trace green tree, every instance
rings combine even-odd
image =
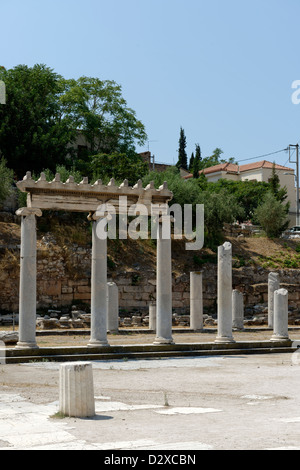
[[[68,118],[64,115],[61,103],[59,98],[63,92],[62,77],[53,72],[53,70],[43,65],[36,65],[31,68],[24,65],[20,65],[12,69],[7,70],[3,68],[0,69],[0,80],[4,81],[6,85],[7,100],[5,106],[0,106],[0,150],[2,155],[7,161],[8,166],[14,170],[19,179],[23,177],[26,171],[41,171],[45,166],[54,170],[56,165],[65,163],[68,152],[67,144],[75,138],[75,129],[71,127]]]
[[[200,169],[202,169],[217,165],[221,163],[230,163],[237,164],[237,163],[234,158],[235,157],[230,157],[230,158],[226,160],[221,158],[221,156],[224,152],[220,148],[216,148],[211,156],[207,157],[205,157],[201,160]]]
[[[193,170],[194,158],[195,160],[194,152],[192,152],[189,163],[189,168],[188,168],[191,173]]]
[[[186,138],[185,133],[182,127],[181,126],[180,131],[179,145],[178,154],[178,161],[176,165],[179,168],[188,169],[187,155],[186,151],[186,147],[187,143],[186,142]]]
[[[225,189],[227,191],[235,197],[238,204],[242,206],[244,210],[244,220],[252,220],[253,220],[254,214],[255,209],[262,203],[266,194],[269,189],[269,183],[263,182],[259,182],[252,180],[240,181],[236,181],[224,179],[220,178],[217,182],[213,183],[207,183],[207,190],[218,193]],[[237,219],[242,223],[243,220]]]
[[[201,156],[201,152],[200,145],[198,144],[196,144],[195,159],[194,158],[193,168],[193,178],[199,178],[199,172],[201,168],[201,160],[202,160]]]
[[[10,194],[12,190],[13,182],[13,170],[9,169],[6,165],[6,161],[3,157],[0,161],[0,203],[2,203]]]
[[[216,192],[204,191],[199,194],[198,203],[202,203],[204,206],[204,215],[205,235],[209,243],[217,244],[221,242],[223,237],[222,232],[224,223],[232,223],[236,220],[244,218],[244,209],[237,201],[234,195],[224,189],[218,193]]]
[[[277,200],[283,203],[287,198],[288,195],[286,185],[282,188],[280,185],[280,180],[278,175],[276,171],[276,167],[275,162],[273,162],[272,169],[272,174],[268,181],[271,193],[274,195]],[[286,203],[285,208],[286,206],[286,210],[288,213],[289,207],[289,203]]]
[[[128,155],[134,155],[136,142],[141,146],[146,142],[147,136],[144,126],[141,121],[137,119],[135,111],[128,107],[126,101],[122,95],[122,88],[116,82],[97,78],[87,77],[83,76],[78,79],[64,80],[65,92],[61,97],[61,101],[64,107],[66,116],[73,122],[75,127],[81,131],[89,144],[88,155],[125,153]]]
[[[144,161],[140,155],[112,154],[99,154],[101,155],[96,155],[90,158],[90,168],[93,179],[102,179],[105,184],[112,178],[121,183],[124,179],[128,180],[129,185],[133,185],[137,183],[138,180],[143,178],[148,172],[148,165]]]
[[[287,228],[289,223],[287,219],[287,214],[285,205],[280,202],[272,192],[273,191],[268,191],[265,197],[263,202],[255,211],[254,215],[256,219],[266,233],[269,238],[275,238],[279,236]]]

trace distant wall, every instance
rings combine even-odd
[[[41,309],[54,307],[71,306],[79,303],[90,304],[91,290],[90,278],[91,254],[91,249],[74,246],[71,252],[67,252],[61,247],[45,243],[37,251],[37,307]],[[149,304],[156,300],[156,271],[134,271],[119,272],[115,270],[109,270],[108,281],[115,281],[119,288],[119,302],[120,308],[129,311],[148,310]],[[19,247],[15,245],[8,248],[0,247],[0,310],[18,313],[19,291]],[[233,288],[237,288],[244,293],[245,307],[250,307],[268,301],[268,271],[262,268],[242,267],[233,269]],[[204,311],[208,313],[216,313],[217,285],[217,265],[210,264],[203,267],[203,297]],[[189,313],[189,273],[173,276],[173,308],[181,313]],[[281,285],[289,290],[289,307],[296,310],[300,308],[300,270],[294,269],[279,270]]]

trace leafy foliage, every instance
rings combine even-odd
[[[263,203],[255,210],[255,217],[269,238],[273,238],[277,237],[286,229],[288,225],[287,216],[287,212],[286,208],[276,197],[272,192],[273,191],[268,191],[265,196]]]
[[[105,184],[113,177],[116,181],[122,182],[126,178],[128,181],[129,185],[133,185],[137,183],[138,180],[143,178],[148,171],[148,167],[147,163],[143,161],[142,157],[138,155],[114,154],[108,155],[106,154],[94,155],[90,160],[90,171],[94,180],[98,179],[102,179]]]
[[[2,158],[0,161],[0,203],[4,201],[10,194],[12,189],[13,179],[13,171],[8,168],[7,168],[5,159]]]
[[[80,132],[85,138],[87,143],[87,152],[83,157],[83,163],[89,163],[89,156],[101,153],[111,154],[125,153],[129,156],[135,155],[135,143],[143,144],[147,138],[144,126],[136,117],[135,112],[129,108],[122,94],[121,86],[112,81],[103,81],[97,78],[82,77],[77,80],[67,80],[45,65],[36,65],[31,68],[23,64],[9,70],[0,68],[0,80],[5,81],[7,94],[7,104],[0,107],[0,151],[18,177],[22,178],[26,171],[39,172],[46,168],[54,172],[57,165],[71,167],[75,164],[80,171],[79,157],[72,146]]]
[[[67,144],[75,138],[75,129],[69,126],[68,119],[64,118],[59,98],[62,92],[61,77],[44,65],[36,65],[31,68],[24,65],[20,65],[10,70],[0,69],[0,79],[6,83],[7,100],[6,105],[0,107],[0,151],[7,161],[8,166],[14,170],[18,177],[23,177],[26,171],[41,171],[45,166],[54,170],[56,164],[64,162],[68,152]]]

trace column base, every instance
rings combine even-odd
[[[87,345],[87,347],[92,348],[104,347],[108,347],[111,345],[106,341],[90,341]]]
[[[156,337],[153,343],[154,344],[175,344],[172,338],[169,339],[160,337]]]
[[[15,349],[39,349],[39,346],[34,342],[21,342],[23,341],[16,343]]]
[[[217,336],[215,340],[215,343],[234,343],[236,342],[233,337],[219,336]]]
[[[276,342],[277,341],[290,341],[290,338],[288,336],[276,335],[272,335],[272,338],[271,336],[270,341]]]

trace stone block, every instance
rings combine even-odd
[[[93,417],[95,414],[95,403],[93,377],[92,364],[87,362],[71,362],[71,363],[60,364],[59,379],[59,411],[65,416],[82,418],[89,417]]]

